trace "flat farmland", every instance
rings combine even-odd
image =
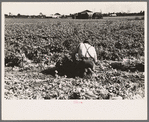
[[[5,19],[5,60],[4,95],[5,99],[54,99],[58,100],[61,99],[65,100],[72,99],[80,99],[84,100],[91,99],[111,99],[115,98],[126,99],[142,99],[145,97],[144,58],[144,20],[138,19],[137,20],[127,17],[124,18],[126,19],[115,17],[92,20],[51,19],[19,19],[13,18]],[[96,72],[94,76],[88,77],[88,76],[81,78],[73,74],[68,62],[71,60],[71,55],[78,44],[86,39],[90,39],[92,44],[96,49],[98,57],[98,64],[96,67]],[[62,72],[57,72],[54,66],[60,60],[62,60],[65,68]]]
[[[130,20],[133,19],[131,20],[137,19],[141,19],[145,17],[143,16],[117,16],[113,17],[103,17],[103,19],[116,19],[114,20],[119,19],[125,20],[124,19]]]

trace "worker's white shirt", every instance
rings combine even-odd
[[[89,58],[89,57],[92,57],[96,63],[97,62],[97,54],[96,54],[95,48],[87,43],[80,43],[79,47],[78,47],[78,51],[77,52],[78,52],[78,57],[80,60],[82,57],[88,57]],[[87,52],[87,49],[88,49],[88,52]],[[85,47],[85,46],[87,46]],[[89,52],[89,54],[88,53]],[[89,55],[89,54],[91,54]]]

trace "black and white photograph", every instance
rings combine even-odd
[[[18,101],[28,101],[39,102],[43,101],[50,102],[69,102],[69,104],[87,106],[86,102],[93,102],[99,103],[104,101],[104,105],[107,102],[121,103],[127,101],[141,101],[143,106],[139,105],[141,109],[140,111],[144,111],[144,109],[147,104],[147,61],[147,25],[147,2],[2,2],[2,43],[2,71],[3,76],[2,89],[2,97],[3,103]],[[146,118],[147,114],[144,114],[142,118]],[[139,114],[136,113],[135,116]]]

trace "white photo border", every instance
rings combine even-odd
[[[2,6],[1,13],[1,18],[2,16],[1,23],[1,75],[1,85],[2,91],[1,89],[2,113],[2,120],[146,120],[147,118],[147,65],[147,34],[147,2],[144,3],[146,3],[145,8],[146,6],[145,15],[145,74],[145,90],[145,99],[141,100],[124,100],[120,101],[96,100],[79,100],[83,103],[81,104],[75,104],[74,100],[44,100],[5,100],[4,97],[4,59],[4,19],[3,6]],[[3,1],[2,5],[4,4],[6,3],[4,2]]]

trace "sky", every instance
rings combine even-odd
[[[4,14],[9,14],[10,11],[13,15],[17,15],[18,13],[24,15],[39,15],[40,12],[45,15],[47,16],[52,14],[59,13],[62,15],[64,14],[67,15],[79,12],[86,10],[89,10],[95,12],[99,12],[101,11],[102,13],[115,12],[136,12],[145,11],[147,7],[147,2],[3,2],[2,5],[2,10]]]

